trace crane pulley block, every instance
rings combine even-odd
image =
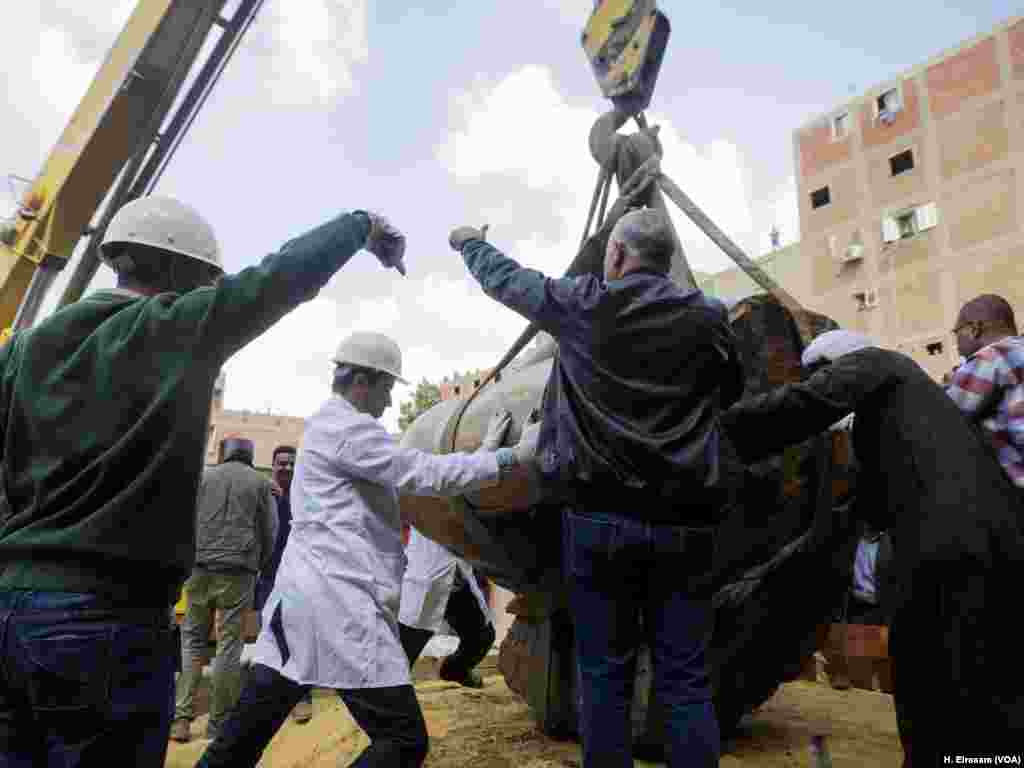
[[[631,115],[639,114],[649,105],[667,45],[670,29],[668,18],[658,10],[655,0],[603,0],[597,3],[582,35],[582,45],[604,96],[610,99],[617,109]]]

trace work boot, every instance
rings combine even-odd
[[[181,743],[188,743],[191,739],[190,720],[182,718],[173,721],[170,733],[170,740]]]
[[[851,686],[851,681],[848,675],[844,672],[840,672],[830,676],[830,683],[832,688],[838,690],[848,690]]]
[[[482,689],[484,686],[484,682],[480,674],[476,670],[471,670],[459,676],[454,676],[445,670],[443,664],[439,672],[439,677],[443,680],[457,683],[464,687],[476,689]]]
[[[301,724],[309,722],[313,715],[313,708],[311,699],[303,699],[296,704],[291,713],[291,717],[294,722]]]

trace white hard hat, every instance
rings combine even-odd
[[[401,352],[396,342],[383,334],[370,332],[356,332],[344,339],[339,345],[333,360],[337,365],[346,364],[381,371],[390,375],[403,384],[410,384],[401,375]]]
[[[189,257],[221,269],[223,267],[218,243],[212,228],[207,221],[192,208],[173,198],[162,196],[146,196],[130,202],[121,207],[111,220],[99,249],[103,260],[116,269],[118,265],[111,262],[106,246],[117,244],[134,244],[147,246]]]

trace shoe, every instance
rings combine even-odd
[[[190,721],[183,718],[174,720],[171,727],[170,736],[170,740],[181,743],[187,743],[191,740]]]
[[[485,683],[479,673],[474,670],[470,670],[458,678],[446,673],[443,666],[439,672],[440,679],[451,682],[455,682],[464,687],[476,689],[482,689]]]
[[[309,722],[313,715],[312,700],[305,699],[298,702],[293,709],[291,713],[291,717],[294,722],[301,724]]]
[[[838,690],[848,690],[851,686],[850,678],[845,673],[838,673],[830,677],[830,683],[832,688]]]

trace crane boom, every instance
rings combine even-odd
[[[87,232],[93,216],[130,160],[146,153],[157,139],[163,119],[168,114],[193,64],[214,26],[222,22],[220,14],[226,0],[140,0],[39,173],[21,202],[14,226],[0,238],[0,326],[9,334],[11,327],[29,325],[55,275],[65,266],[81,236]]]

